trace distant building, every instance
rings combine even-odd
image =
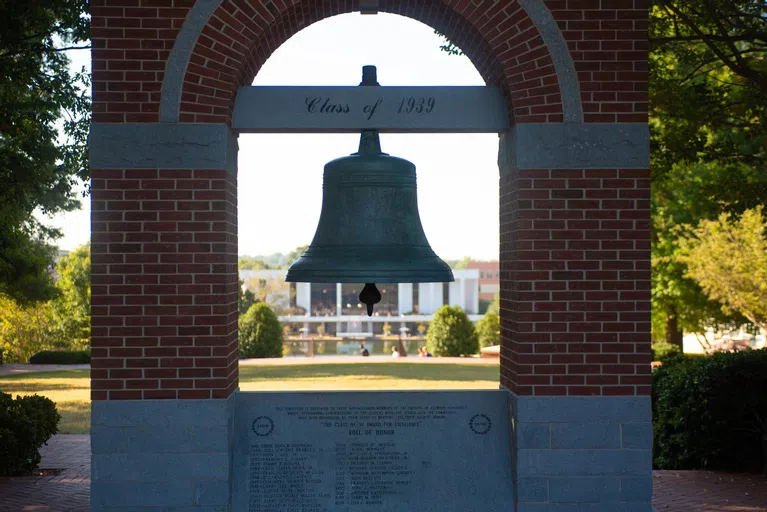
[[[467,264],[469,269],[475,269],[479,271],[479,299],[486,300],[492,300],[497,293],[499,293],[500,287],[500,280],[499,261],[471,261]]]
[[[375,305],[373,316],[369,318],[358,298],[364,284],[354,283],[285,283],[286,270],[240,270],[239,274],[246,287],[255,293],[266,292],[266,302],[278,306],[283,313],[279,316],[281,323],[300,324],[311,332],[316,332],[317,325],[322,324],[327,334],[342,336],[362,336],[382,333],[384,324],[389,324],[393,333],[414,333],[419,324],[431,321],[436,310],[444,304],[457,305],[464,309],[472,320],[479,321],[479,270],[453,270],[455,281],[451,283],[422,283],[376,284],[382,295],[382,301]]]

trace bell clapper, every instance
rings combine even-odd
[[[380,292],[374,283],[366,283],[364,287],[359,296],[360,302],[366,304],[368,316],[372,316],[374,305],[380,302],[382,297]]]

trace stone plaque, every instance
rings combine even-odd
[[[232,509],[244,512],[428,512],[507,511],[513,507],[508,397],[504,391],[413,391],[409,392],[330,392],[296,393],[267,392],[237,393],[235,399]]]
[[[499,133],[509,129],[509,115],[505,99],[499,88],[475,86],[445,87],[368,87],[252,86],[238,89],[231,128],[244,133],[270,132],[275,133],[358,132],[365,129],[376,129],[382,132],[422,133]]]

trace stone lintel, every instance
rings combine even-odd
[[[234,174],[237,172],[237,135],[224,124],[129,123],[123,124],[93,123],[89,137],[89,155],[91,168],[104,169],[225,169]]]
[[[630,169],[648,169],[650,164],[649,157],[649,129],[647,124],[640,123],[591,124],[575,123],[543,123],[539,124],[518,124],[500,136],[499,165],[501,176],[518,169]]]

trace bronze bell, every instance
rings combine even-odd
[[[289,282],[317,282],[366,283],[359,300],[366,304],[368,315],[372,315],[373,305],[381,300],[381,295],[373,283],[453,282],[454,278],[448,265],[439,258],[430,247],[423,230],[418,211],[415,166],[411,162],[381,152],[378,131],[362,131],[358,153],[331,161],[325,165],[321,215],[315,235],[309,249],[290,267],[285,280]]]

